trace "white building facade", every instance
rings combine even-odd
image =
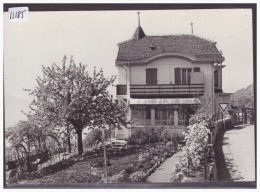
[[[214,101],[212,107],[216,112],[218,103],[229,99],[229,94],[223,94],[222,87],[222,71],[224,58],[217,48],[215,42],[192,35],[151,36],[146,36],[141,26],[138,26],[132,39],[126,41],[119,44],[119,50],[116,61],[116,66],[118,70],[117,99],[119,103],[126,103],[131,107],[127,118],[133,122],[130,128],[130,132],[137,129],[153,127],[160,127],[173,129],[177,134],[181,134],[184,128],[188,125],[190,116],[195,113],[195,108],[200,102],[199,97],[203,96],[212,101]]]

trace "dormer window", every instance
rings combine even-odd
[[[149,46],[149,50],[156,50],[156,47],[154,46]]]

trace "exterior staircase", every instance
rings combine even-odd
[[[121,128],[123,129],[116,129],[115,136],[116,137],[112,140],[111,145],[112,143],[112,150],[118,150],[123,149],[121,148],[127,149],[127,142],[129,135],[129,133],[127,129],[125,128]]]

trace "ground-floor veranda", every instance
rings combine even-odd
[[[189,124],[189,120],[192,115],[194,115],[200,101],[196,98],[174,98],[172,99],[130,99],[128,103],[129,105],[129,112],[127,115],[127,119],[131,121],[131,125],[128,126],[129,129],[125,129],[119,132],[127,132],[126,134],[130,136],[133,132],[141,129],[147,131],[154,129],[162,129],[181,136],[182,133]]]
[[[184,104],[180,105],[168,104],[170,105],[131,105],[130,108],[130,118],[132,123],[132,127],[158,127],[156,126],[162,127],[160,126],[167,127],[175,127],[175,128],[188,126],[187,125],[189,124],[189,119],[195,112],[196,105],[188,105]]]

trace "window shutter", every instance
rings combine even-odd
[[[175,68],[175,84],[180,84],[181,83],[181,79],[180,68]]]
[[[194,72],[200,72],[200,67],[194,67]]]
[[[146,70],[146,84],[151,85],[157,84],[157,69],[155,68],[149,68],[147,69]]]
[[[214,73],[214,83],[215,87],[218,87],[218,70],[215,70]]]

